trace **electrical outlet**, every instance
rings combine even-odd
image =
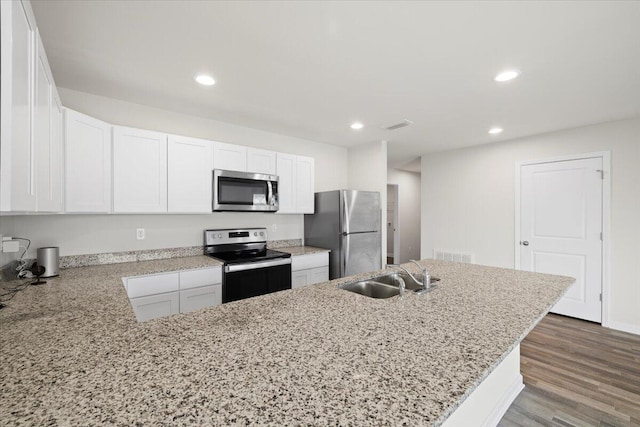
[[[136,234],[137,240],[144,240],[145,238],[145,229],[143,228],[139,228],[136,230]]]
[[[19,251],[19,242],[16,240],[11,240],[9,241],[3,241],[2,244],[2,251],[6,253],[14,253]]]

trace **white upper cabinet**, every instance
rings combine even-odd
[[[115,126],[113,132],[113,212],[118,213],[148,213],[167,212],[167,134],[137,129]]]
[[[34,141],[37,211],[42,212],[60,212],[62,198],[60,182],[60,153],[61,149],[59,136],[54,133],[60,131],[54,123],[58,118],[59,104],[54,104],[53,96],[55,88],[43,45],[38,31],[36,31],[36,55],[34,83],[33,136]]]
[[[274,175],[276,174],[276,153],[277,152],[253,148],[247,148],[247,172],[251,172]]]
[[[296,213],[296,197],[295,190],[296,186],[295,182],[296,164],[297,156],[283,153],[277,153],[277,174],[279,178],[278,186],[279,206],[277,213],[282,214],[291,214]]]
[[[64,113],[65,121],[64,131],[65,159],[65,187],[64,196],[66,212],[75,213],[106,213],[111,211],[111,164],[112,143],[111,139],[112,125],[69,109],[65,109]]]
[[[168,139],[168,213],[208,213],[212,211],[212,186],[213,152],[214,142],[186,137],[170,135]]]
[[[277,153],[277,174],[279,177],[278,189],[279,197],[279,208],[278,213],[283,214],[314,213],[314,158],[282,153]]]
[[[36,188],[34,145],[32,130],[33,98],[33,79],[35,39],[35,22],[29,4],[18,1],[0,1],[1,69],[0,73],[1,83],[1,113],[0,121],[1,127],[1,151],[0,156],[2,173],[0,209],[4,211],[36,211]]]
[[[237,145],[218,142],[214,142],[214,169],[232,170],[236,171],[247,172],[247,147]]]
[[[296,167],[296,211],[299,213],[306,213],[310,214],[314,213],[314,191],[315,187],[314,172],[314,159],[309,157],[297,156]]]

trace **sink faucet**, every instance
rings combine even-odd
[[[386,268],[393,267],[398,268],[402,270],[408,274],[418,285],[422,286],[422,289],[417,293],[421,293],[426,291],[429,290],[430,278],[429,274],[425,267],[424,272],[427,276],[426,275],[427,280],[429,280],[428,284],[419,280],[409,271],[404,267],[400,265],[396,264],[388,264],[387,263]],[[423,267],[418,264],[422,269]]]
[[[424,290],[426,290],[430,288],[431,284],[431,276],[427,268],[418,263],[416,260],[409,260],[421,269],[422,273],[422,285]]]

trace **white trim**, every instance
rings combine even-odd
[[[393,234],[394,239],[393,242],[393,252],[392,256],[395,264],[400,264],[400,232],[399,209],[399,194],[400,190],[399,188],[399,184],[387,183],[387,186],[395,186],[395,199],[393,200],[394,208],[394,218],[392,226],[395,230]],[[388,209],[388,204],[389,200],[387,198],[387,211]]]
[[[482,427],[492,427],[497,425],[520,393],[525,387],[522,375],[519,375],[511,384],[502,397],[498,405],[493,408],[491,412],[483,422]]]
[[[520,252],[519,248],[520,232],[521,175],[520,173],[522,166],[528,165],[594,158],[601,158],[604,171],[602,209],[602,227],[603,233],[602,256],[602,319],[601,324],[605,327],[611,327],[610,314],[610,287],[612,278],[611,257],[611,171],[611,155],[610,151],[595,152],[524,161],[517,161],[515,167],[515,224],[514,257],[515,263],[514,268],[518,270],[521,268]]]
[[[640,325],[636,325],[624,322],[612,321],[610,320],[607,327],[611,329],[624,332],[633,334],[640,335]]]

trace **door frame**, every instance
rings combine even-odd
[[[611,259],[610,255],[611,241],[611,155],[610,151],[601,151],[581,154],[560,156],[555,157],[521,161],[517,161],[515,167],[515,231],[514,248],[515,262],[514,269],[521,270],[520,249],[519,243],[520,239],[521,215],[520,209],[521,197],[521,169],[523,166],[593,158],[601,158],[604,172],[603,178],[602,221],[603,238],[602,243],[602,299],[601,303],[602,317],[602,326],[609,328],[611,268]]]
[[[399,184],[387,183],[387,186],[392,186],[395,187],[395,197],[393,201],[394,205],[394,215],[392,227],[394,228],[393,239],[393,252],[394,264],[400,264],[400,232],[399,209]],[[387,198],[387,209],[389,200]],[[388,187],[387,188],[387,195],[388,193]],[[385,258],[386,261],[386,255]]]

